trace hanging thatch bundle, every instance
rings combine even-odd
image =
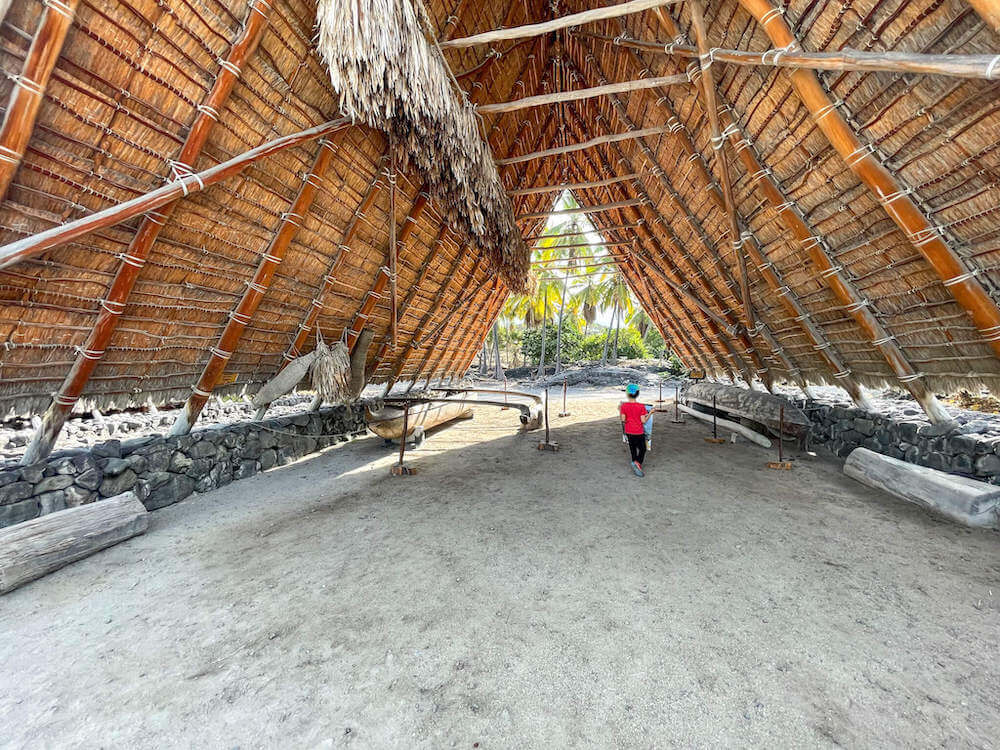
[[[320,0],[317,7],[318,33],[317,48],[329,67],[331,79],[344,113],[371,126],[392,131],[402,148],[425,177],[440,205],[447,208],[449,220],[463,228],[501,270],[512,290],[524,288],[528,265],[528,251],[515,224],[513,211],[488,147],[478,132],[475,112],[453,89],[449,70],[439,50],[428,43],[425,29],[430,27],[422,7],[408,0]]]
[[[315,349],[316,357],[310,367],[311,380],[313,389],[328,403],[340,403],[350,400],[350,385],[351,367],[350,358],[347,347],[343,342],[337,342],[331,347],[320,341]]]

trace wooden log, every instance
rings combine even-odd
[[[556,92],[526,97],[520,99],[476,106],[476,111],[482,114],[504,113],[533,107],[550,105],[562,102],[593,98],[614,93],[620,93],[672,85],[689,85],[690,81],[686,75],[681,74],[615,83],[583,89]]]
[[[568,153],[591,148],[601,145],[653,135],[657,135],[670,132],[670,127],[651,127],[597,137],[584,142],[566,145],[497,160],[496,164],[501,166],[529,161],[533,159]],[[4,249],[0,248],[0,253]]]
[[[1000,66],[997,55],[930,54],[890,51],[869,52],[846,47],[832,52],[807,52],[800,50],[768,50],[762,53],[715,47],[710,49],[711,60],[743,66],[839,71],[914,73],[989,80],[1000,79]],[[697,59],[700,55],[694,46],[673,42],[645,41],[628,37],[617,37],[578,31],[577,36],[585,36],[618,46],[669,56]]]
[[[463,48],[491,43],[504,40],[529,38],[543,35],[558,30],[643,11],[652,8],[676,3],[680,0],[631,0],[631,1],[571,14],[544,22],[496,30],[462,38],[441,42],[439,46],[443,49]]]
[[[847,457],[843,473],[868,486],[884,491],[897,498],[919,506],[962,525],[981,528],[1000,529],[1000,487],[906,462],[863,448],[857,448]]]
[[[602,187],[631,180],[643,176],[640,174],[633,173],[629,174],[617,176],[605,179],[585,182],[571,183],[567,183],[560,185],[547,185],[524,188],[508,191],[508,195],[512,197],[516,196],[542,194],[549,192],[561,192],[565,190],[579,190]]]
[[[719,383],[702,382],[688,386],[681,395],[683,401],[711,408],[714,401],[717,410],[761,424],[773,433],[778,433],[780,429],[786,434],[804,438],[811,426],[811,422],[802,411],[782,397]],[[783,424],[779,429],[779,420],[783,410]]]
[[[136,198],[107,208],[90,215],[0,247],[0,270],[51,249],[73,241],[91,232],[121,223],[142,214],[151,212],[186,195],[203,190],[217,183],[235,176],[248,166],[276,153],[331,134],[340,129],[351,125],[349,118],[339,118],[302,131],[278,138],[197,173],[192,173]]]
[[[113,545],[144,532],[148,525],[148,512],[133,492],[126,492],[97,502],[52,513],[0,530],[0,594],[6,593],[24,584]]]
[[[580,206],[576,208],[570,209],[551,211],[546,211],[528,214],[523,214],[515,217],[517,221],[524,220],[546,218],[550,216],[555,216],[570,215],[582,213],[595,213],[604,211],[615,210],[631,206],[643,205],[647,202],[641,198],[636,198],[617,202],[590,206]]]

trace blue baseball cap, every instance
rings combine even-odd
[[[638,395],[640,389],[637,384],[632,383],[627,386],[626,390],[627,394],[633,396]]]

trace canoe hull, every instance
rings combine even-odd
[[[419,403],[410,405],[407,430],[407,437],[412,436],[415,428],[419,426],[426,430],[445,424],[456,419],[471,418],[473,414],[472,409],[466,404],[453,404],[446,401],[434,403]],[[386,405],[379,411],[367,410],[368,424],[370,430],[381,437],[391,440],[397,440],[403,437],[404,408],[392,405]]]

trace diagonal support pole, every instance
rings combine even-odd
[[[70,371],[54,397],[22,459],[22,464],[27,465],[41,460],[50,453],[65,422],[109,344],[133,287],[155,241],[177,205],[176,200],[146,214],[126,252],[104,300],[93,328]],[[240,76],[242,68],[256,49],[269,19],[270,5],[255,0],[250,8],[246,22],[224,61],[220,61],[220,67],[211,90],[198,110],[184,144],[176,161],[174,170],[183,186],[186,175],[190,174],[227,99]]]

